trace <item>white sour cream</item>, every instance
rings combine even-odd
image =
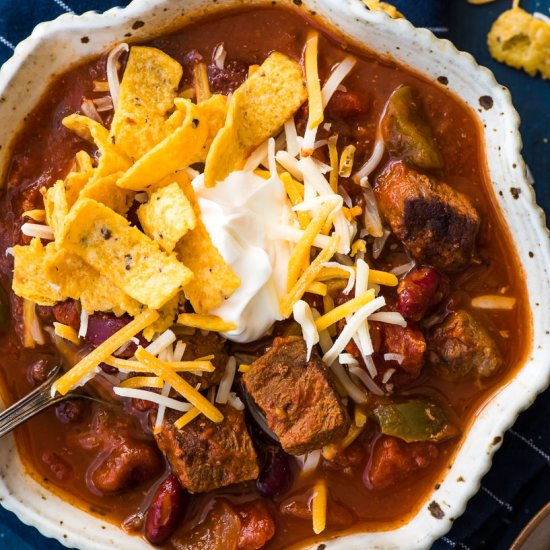
[[[287,241],[268,239],[268,228],[270,224],[288,223],[289,208],[283,183],[276,177],[266,180],[251,172],[237,171],[231,173],[225,181],[219,183],[213,188],[205,188],[202,174],[192,181],[197,195],[203,221],[215,245],[227,263],[241,280],[240,287],[220,306],[208,312],[237,325],[237,329],[224,335],[229,339],[238,342],[251,342],[263,336],[276,320],[282,319],[279,310],[279,300],[285,292],[290,248]]]

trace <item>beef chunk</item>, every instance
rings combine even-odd
[[[218,488],[257,478],[259,471],[256,454],[245,425],[244,413],[229,406],[219,406],[225,418],[221,423],[214,423],[201,415],[180,430],[173,425],[179,414],[172,411],[167,411],[161,430],[155,436],[158,445],[170,463],[174,472],[178,477],[183,487],[192,492],[208,492]]]
[[[398,162],[392,164],[378,179],[375,191],[380,209],[395,235],[407,246],[414,258],[420,262],[429,264],[443,271],[455,271],[465,267],[471,260],[474,252],[475,242],[480,222],[479,215],[467,197],[447,185],[415,171],[402,163]]]
[[[495,373],[502,365],[502,359],[499,351],[493,339],[481,324],[470,314],[462,309],[450,314],[441,325],[437,326],[429,339],[430,357],[439,369],[448,377],[454,379],[465,376],[472,372],[482,377],[488,377]]]
[[[384,337],[384,353],[398,354],[403,357],[402,362],[398,365],[400,369],[412,375],[417,376],[423,366],[426,347],[425,339],[421,331],[411,326],[403,327],[396,325],[387,324],[383,327]]]
[[[200,383],[199,391],[207,389],[214,384],[218,384],[223,376],[228,358],[228,356],[224,349],[225,339],[213,332],[203,335],[199,330],[193,335],[183,339],[187,346],[182,361],[192,360],[211,355],[215,357],[211,360],[216,369],[212,372],[204,372],[201,377],[188,373],[183,375],[186,380],[194,387]]]
[[[349,421],[345,410],[332,384],[330,373],[314,350],[309,361],[306,360],[306,345],[302,338],[297,337],[275,338],[271,350],[252,364],[252,368],[243,377],[245,388],[265,413],[269,427],[278,437],[283,448],[288,453],[298,455],[321,447],[344,436],[348,429]]]
[[[407,443],[397,438],[383,435],[379,438],[375,444],[371,460],[364,473],[363,479],[366,486],[375,489],[383,489],[391,486],[407,478],[415,471],[429,467],[439,456],[438,448],[431,442],[417,442]]]

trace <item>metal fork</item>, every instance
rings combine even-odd
[[[49,372],[47,380],[34,390],[5,410],[0,413],[0,438],[27,420],[51,406],[70,398],[82,398],[95,399],[85,394],[76,392],[70,392],[65,395],[57,395],[52,398],[51,391],[52,385],[60,376],[61,366],[56,366]]]

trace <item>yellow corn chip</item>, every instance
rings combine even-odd
[[[194,229],[196,225],[196,216],[188,199],[178,184],[175,182],[167,186],[161,188],[150,195],[148,202],[139,207],[137,214],[144,232],[152,239],[158,242],[162,249],[169,253],[173,251],[176,244],[190,229]]]
[[[502,13],[494,23],[488,35],[488,44],[491,55],[497,60],[515,68],[522,69],[534,77],[539,71],[544,79],[550,79],[550,24],[534,17],[519,7],[515,7]]]
[[[205,143],[208,133],[208,126],[198,107],[190,101],[182,99],[178,104],[178,109],[185,110],[183,121],[179,127],[140,159],[121,177],[117,183],[120,187],[140,191],[146,189],[171,173],[186,167],[195,159]]]
[[[63,295],[81,301],[82,308],[89,314],[98,311],[106,312],[112,311],[118,316],[126,312],[135,317],[144,310],[144,306],[129,296],[77,255],[62,249],[49,254],[44,264],[44,268],[46,275],[51,282],[59,287]]]
[[[240,280],[233,272],[214,245],[200,217],[200,209],[192,186],[189,179],[179,178],[178,183],[186,195],[194,210],[197,218],[195,229],[188,232],[178,243],[175,250],[179,259],[193,271],[194,275],[192,280],[184,286],[184,292],[197,313],[205,313],[218,306],[226,299],[230,297],[240,284]]]
[[[44,204],[46,215],[46,220],[53,232],[56,240],[62,231],[64,221],[69,212],[69,208],[66,195],[64,180],[58,180],[55,184],[46,191],[44,198]]]
[[[82,138],[95,144],[99,151],[100,155],[95,173],[96,177],[108,175],[120,171],[125,171],[131,166],[131,161],[118,147],[114,145],[107,129],[96,121],[82,115],[74,114],[64,118],[62,122],[64,126],[73,131]]]
[[[208,134],[205,142],[202,148],[190,164],[200,163],[204,163],[213,141],[219,131],[223,128],[227,113],[227,97],[220,94],[212,95],[209,99],[198,104],[197,106],[201,114],[208,126]],[[175,102],[176,106],[180,109],[184,100],[176,97]]]
[[[63,233],[59,241],[59,246],[77,254],[115,284],[133,298],[153,309],[158,309],[176,295],[182,286],[188,283],[193,275],[191,271],[172,256],[162,252],[157,244],[129,223],[126,219],[99,202],[89,199],[80,199],[73,207],[66,219]]]
[[[173,109],[174,101],[182,74],[182,68],[179,63],[163,52],[155,48],[133,46],[131,50],[120,87],[118,101],[111,126],[111,137],[116,145],[133,160],[139,159],[164,139],[167,135],[165,125],[169,112]]]
[[[40,305],[51,306],[60,301],[64,300],[68,297],[60,291],[59,287],[54,284],[47,275],[44,269],[44,264],[49,254],[55,252],[55,247],[54,243],[50,243],[44,248],[39,238],[34,238],[28,246],[14,246],[14,273],[12,287],[15,294],[30,301]]]
[[[163,332],[174,325],[177,313],[178,312],[179,301],[181,294],[173,298],[158,311],[159,315],[159,319],[145,329],[144,328],[143,334],[144,338],[149,341],[153,338],[155,334]]]
[[[93,176],[79,194],[79,198],[87,198],[95,200],[104,204],[119,214],[124,215],[127,213],[133,201],[134,193],[125,189],[120,188],[116,185],[116,181],[122,176],[123,172],[115,172],[115,173],[100,177]]]
[[[93,168],[92,160],[90,156],[87,152],[82,150],[78,152],[75,156],[76,165],[79,172],[84,172],[91,171]]]
[[[305,100],[307,96],[306,84],[304,80],[301,66],[295,61],[280,53],[274,52],[268,57],[257,71],[242,85],[236,90],[230,101],[225,126],[217,135],[213,142],[206,159],[205,174],[205,186],[214,187],[218,181],[223,181],[231,171],[240,168],[245,159],[250,152],[278,131],[282,126],[295,112]]]
[[[93,169],[81,172],[72,172],[67,175],[64,182],[66,199],[69,209],[76,201],[81,191],[93,176]]]

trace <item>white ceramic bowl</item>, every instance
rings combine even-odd
[[[477,65],[472,56],[457,51],[449,41],[436,39],[429,31],[415,28],[405,20],[391,20],[385,14],[369,12],[360,0],[303,0],[302,8],[315,11],[351,40],[414,69],[433,80],[445,75],[450,89],[477,112],[483,124],[487,158],[495,199],[510,229],[522,263],[528,289],[533,322],[533,341],[528,360],[514,377],[486,404],[468,433],[455,460],[441,484],[407,525],[392,531],[349,535],[327,544],[332,549],[401,548],[425,548],[449,530],[453,520],[463,512],[469,498],[476,492],[506,429],[550,382],[550,277],[550,243],[543,212],[537,205],[520,152],[521,140],[518,130],[519,119],[506,88],[498,85],[490,71]],[[106,51],[115,41],[144,39],[183,24],[204,13],[231,7],[272,3],[258,0],[136,0],[125,9],[113,9],[103,14],[89,13],[82,16],[64,15],[52,22],[39,24],[30,37],[18,45],[13,56],[0,70],[0,168],[5,165],[10,140],[47,85],[51,76],[66,69],[79,60]],[[151,548],[137,537],[129,537],[117,528],[79,510],[50,493],[26,475],[11,436],[0,441],[0,494],[2,505],[17,514],[22,521],[35,527],[46,536],[56,538],[66,546],[92,550]],[[436,501],[444,516],[439,520],[430,513],[428,504]],[[278,5],[293,4],[292,0],[278,0]]]

